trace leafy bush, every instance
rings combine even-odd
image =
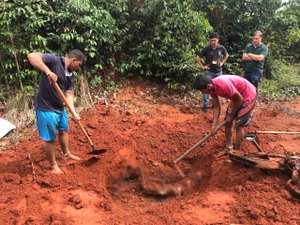
[[[105,79],[109,80],[105,73],[111,69],[117,70],[123,74],[138,74],[166,82],[171,89],[176,89],[198,71],[198,67],[195,61],[195,53],[201,48],[208,44],[208,33],[213,30],[218,32],[221,36],[220,43],[226,47],[230,56],[228,61],[225,65],[225,71],[230,73],[241,74],[241,55],[246,44],[251,41],[251,35],[255,29],[261,29],[265,35],[265,41],[271,44],[266,66],[266,77],[275,80],[268,87],[275,85],[281,75],[281,69],[274,62],[288,58],[299,61],[299,29],[300,25],[299,16],[300,0],[290,0],[282,9],[280,0],[250,1],[240,0],[200,0],[164,0],[69,0],[24,0],[22,1],[0,1],[0,82],[8,91],[12,87],[24,91],[26,86],[34,87],[37,83],[37,73],[29,68],[26,57],[29,52],[36,51],[64,54],[71,49],[76,48],[85,52],[87,60],[82,72],[92,84],[106,84]]]
[[[300,65],[289,65],[285,64],[281,61],[277,60],[274,60],[271,65],[271,68],[273,72],[272,75],[273,75],[272,79],[263,79],[263,80],[259,88],[259,95],[267,100],[274,100],[281,99],[288,100],[292,97],[300,94]]]
[[[201,13],[193,10],[188,2],[151,0],[143,2],[143,6],[132,14],[132,18],[129,22],[131,31],[133,35],[131,42],[132,47],[125,52],[124,61],[120,68],[120,72],[124,73],[130,71],[136,71],[142,75],[156,77],[166,81],[184,79],[193,73],[197,70],[197,66],[195,62],[195,49],[207,43],[208,32],[212,30],[208,22]]]

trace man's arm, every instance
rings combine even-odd
[[[71,110],[74,112],[74,116],[76,120],[80,120],[80,117],[75,110],[74,101],[74,92],[71,90],[67,90],[65,95],[66,97],[67,103],[68,101],[70,108],[71,106]]]
[[[42,53],[38,52],[33,52],[35,53],[29,53],[27,57],[30,63],[34,68],[39,70],[47,75],[47,74],[51,72],[51,71],[48,67],[44,62],[42,57]]]
[[[198,54],[196,57],[196,60],[198,64],[200,69],[203,70],[209,69],[209,66],[205,65],[204,66],[201,60],[201,58]]]
[[[261,55],[257,55],[250,53],[247,54],[245,53],[242,55],[246,54],[247,55],[246,59],[244,59],[244,57],[243,56],[243,60],[245,60],[249,59],[247,60],[259,61],[263,61],[265,57],[264,55],[260,54]]]
[[[230,99],[231,101],[228,107],[228,108],[226,116],[226,120],[228,123],[232,123],[234,119],[236,114],[240,108],[242,104],[243,99],[239,92],[235,92],[235,93]]]
[[[221,62],[221,66],[223,66],[226,61],[227,61],[229,56],[228,54],[229,53],[225,54],[223,60]]]
[[[218,96],[212,98],[213,112],[213,118],[212,129],[214,129],[217,125],[219,120],[221,108]]]
[[[45,74],[46,74],[48,78],[55,82],[57,81],[57,75],[50,70],[48,66],[44,63],[42,55],[43,54],[39,52],[35,52],[33,53],[29,53],[27,57],[30,63],[35,69],[39,70]]]
[[[251,61],[252,59],[248,54],[250,53],[243,53],[242,58],[243,61]]]
[[[242,56],[242,60],[245,61],[251,61],[252,60],[248,54],[249,54],[249,45],[247,45],[244,50],[244,52]]]

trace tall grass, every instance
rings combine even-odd
[[[259,97],[263,99],[268,101],[281,100],[291,100],[295,96],[300,95],[300,65],[295,64],[291,65],[286,64],[283,62],[275,60],[271,65],[272,77],[271,79],[263,79],[259,88]]]

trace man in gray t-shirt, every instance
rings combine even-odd
[[[75,113],[75,119],[79,120],[80,116],[75,112],[74,105],[74,92],[73,94],[74,76],[73,71],[77,71],[84,61],[84,56],[82,52],[78,50],[72,50],[66,57],[56,56],[52,54],[44,54],[37,52],[28,54],[28,60],[33,67],[41,71],[39,82],[39,87],[35,102],[35,107],[38,132],[43,141],[45,141],[45,146],[46,156],[51,166],[52,172],[57,173],[62,173],[62,171],[57,164],[55,156],[55,146],[56,134],[58,133],[59,142],[63,153],[65,157],[75,160],[80,160],[80,158],[72,154],[69,149],[68,134],[68,117],[62,100],[51,83],[56,82],[64,94],[70,106]]]

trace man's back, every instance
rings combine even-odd
[[[210,92],[210,95],[213,97],[219,96],[224,98],[231,99],[234,94],[238,91],[241,95],[243,97],[243,101],[244,101],[257,98],[256,97],[256,89],[250,82],[243,78],[235,75],[224,75],[216,78],[212,80],[214,87],[214,91]]]

